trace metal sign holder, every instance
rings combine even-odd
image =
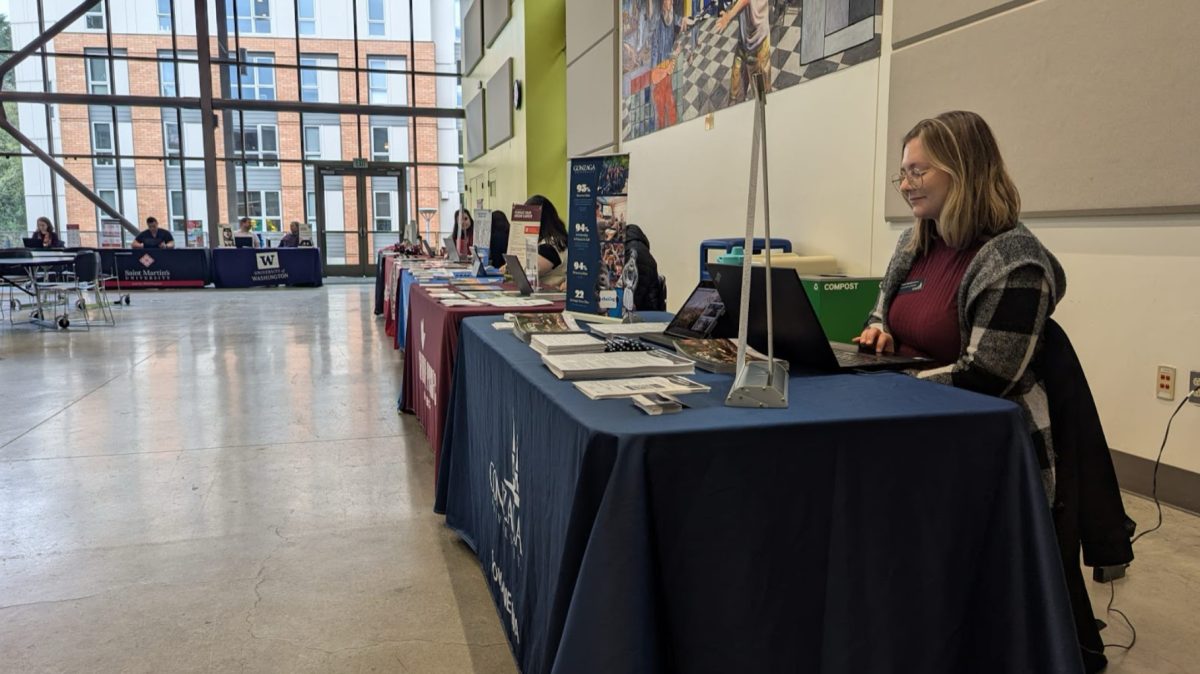
[[[767,361],[746,362],[746,356],[752,268],[751,259],[753,251],[758,175],[761,163],[766,241],[771,242],[769,188],[765,107],[766,103],[765,82],[761,73],[756,73],[753,79],[755,91],[755,105],[747,218],[743,254],[736,375],[734,383],[724,404],[733,407],[768,408],[788,408],[788,372],[783,362],[774,359],[773,306],[771,248],[765,245],[765,279],[767,330]]]

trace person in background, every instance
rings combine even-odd
[[[504,266],[504,256],[508,250],[511,225],[506,215],[502,210],[493,210],[491,218],[491,229],[489,247],[489,261],[491,266],[498,269]]]
[[[1039,353],[1045,324],[1067,289],[1064,269],[1032,232],[1019,222],[1020,193],[1010,178],[990,128],[978,114],[956,110],[920,122],[903,138],[901,168],[892,182],[903,195],[917,222],[901,235],[881,286],[876,305],[856,342],[877,352],[926,356],[943,365],[916,373],[919,378],[1009,399],[1020,406],[1035,449],[1046,461],[1042,476],[1047,497],[1053,501],[1055,479],[1048,407],[1044,384],[1031,364]]]
[[[534,195],[527,200],[526,205],[537,205],[541,207],[541,215],[538,248],[538,275],[540,284],[544,287],[560,290],[566,289],[567,254],[568,237],[566,227],[552,202],[542,195]]]
[[[62,248],[63,244],[49,218],[42,216],[36,219],[34,236],[32,238],[34,243],[33,248]]]
[[[300,241],[300,225],[298,221],[292,221],[289,225],[289,230],[280,241],[278,247],[283,248],[290,248],[299,247]]]
[[[455,211],[454,224],[451,236],[462,259],[471,259],[474,242],[474,225],[473,218],[468,209],[461,209]]]
[[[247,217],[243,217],[238,220],[239,229],[234,235],[235,240],[239,238],[248,238],[252,243],[251,247],[258,248],[258,238],[252,230],[252,221]]]
[[[175,247],[173,236],[169,231],[160,228],[157,220],[154,216],[150,216],[145,219],[147,229],[139,233],[132,243],[132,248],[166,248],[170,249]]]

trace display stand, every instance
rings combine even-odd
[[[726,399],[726,406],[761,408],[788,408],[788,373],[784,364],[774,358],[773,333],[773,308],[771,250],[768,245],[765,252],[765,300],[767,324],[767,361],[746,361],[752,268],[750,255],[745,255],[743,260],[736,373],[734,383]],[[771,233],[765,105],[765,81],[760,73],[754,75],[755,103],[747,218],[744,250],[753,250],[760,153],[764,204],[765,238],[770,241]]]

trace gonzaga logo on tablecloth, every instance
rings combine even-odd
[[[520,567],[523,560],[523,547],[519,471],[519,445],[514,421],[514,427],[507,471],[498,469],[495,461],[490,462],[488,471],[493,511],[500,529],[501,554],[498,559],[495,547],[491,553],[491,580],[500,596],[503,613],[507,614],[513,638],[519,645],[520,635],[518,615],[509,581],[514,570]]]

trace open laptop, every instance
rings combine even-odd
[[[736,338],[737,327],[736,323],[731,326],[726,318],[725,305],[714,283],[710,280],[704,280],[697,285],[663,333],[639,335],[642,339],[673,348],[675,339],[704,339],[722,337]]]
[[[448,236],[443,239],[447,253],[448,260],[456,263],[461,261],[461,257],[458,250],[454,237]]]
[[[544,299],[565,299],[565,293],[556,291],[552,291],[535,293],[521,264],[516,256],[506,254],[504,256],[507,272],[513,279],[521,296],[534,296]]]
[[[37,238],[30,237],[32,238],[22,238],[23,244],[25,248],[37,248],[41,247],[40,242]]]
[[[254,238],[249,235],[235,235],[234,239],[235,247],[240,248],[253,248],[255,243]]]
[[[794,269],[787,268],[772,268],[774,310],[775,356],[790,363],[793,373],[797,368],[831,372],[846,370],[882,370],[929,366],[933,362],[928,359],[859,352],[857,345],[836,343],[829,341]],[[763,353],[767,353],[766,296],[766,267],[754,266],[752,270],[752,278],[748,328],[748,345]],[[742,266],[710,263],[708,269],[725,305],[727,323],[736,326],[739,318],[742,284]]]

